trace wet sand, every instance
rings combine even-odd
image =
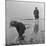
[[[24,34],[25,38],[24,36],[24,40],[16,40],[18,39],[18,35],[16,31],[15,34],[16,32],[17,36],[15,36],[11,44],[12,45],[14,45],[19,44],[17,45],[21,44],[19,45],[23,44],[21,45],[28,44],[44,44],[45,42],[45,35],[44,24],[44,20],[37,20],[39,21],[31,20],[26,21],[28,20],[22,22],[25,24],[30,24],[25,26],[30,28],[27,28]],[[18,43],[15,42],[18,41]],[[13,27],[13,29],[14,29],[14,28]],[[13,33],[13,32],[12,31],[12,33]],[[14,36],[14,35],[13,34],[13,36]],[[17,37],[17,38],[16,39],[16,37]]]

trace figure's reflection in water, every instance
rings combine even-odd
[[[38,33],[39,29],[39,22],[38,19],[35,23],[34,30],[35,33]]]

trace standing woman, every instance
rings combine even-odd
[[[39,11],[37,7],[35,7],[34,14],[35,20],[39,19]]]

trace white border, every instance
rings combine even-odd
[[[5,0],[0,0],[0,46],[5,46]]]

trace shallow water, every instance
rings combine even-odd
[[[38,44],[38,43],[44,43],[45,42],[45,27],[44,27],[45,25],[44,25],[45,23],[44,23],[44,20],[42,19],[41,20],[23,20],[23,21],[21,20],[22,23],[24,23],[26,27],[26,29],[24,35],[25,37],[24,37],[24,41],[22,43],[24,43],[24,44]],[[15,28],[10,28],[11,31],[10,31],[11,34],[10,34],[11,36],[9,36],[10,38],[6,40],[9,40],[10,45],[11,43],[15,44],[18,37],[18,34]],[[32,40],[33,42],[31,42]],[[20,20],[19,20],[20,21]],[[8,35],[8,34],[7,34]],[[8,42],[8,41],[7,41]]]

